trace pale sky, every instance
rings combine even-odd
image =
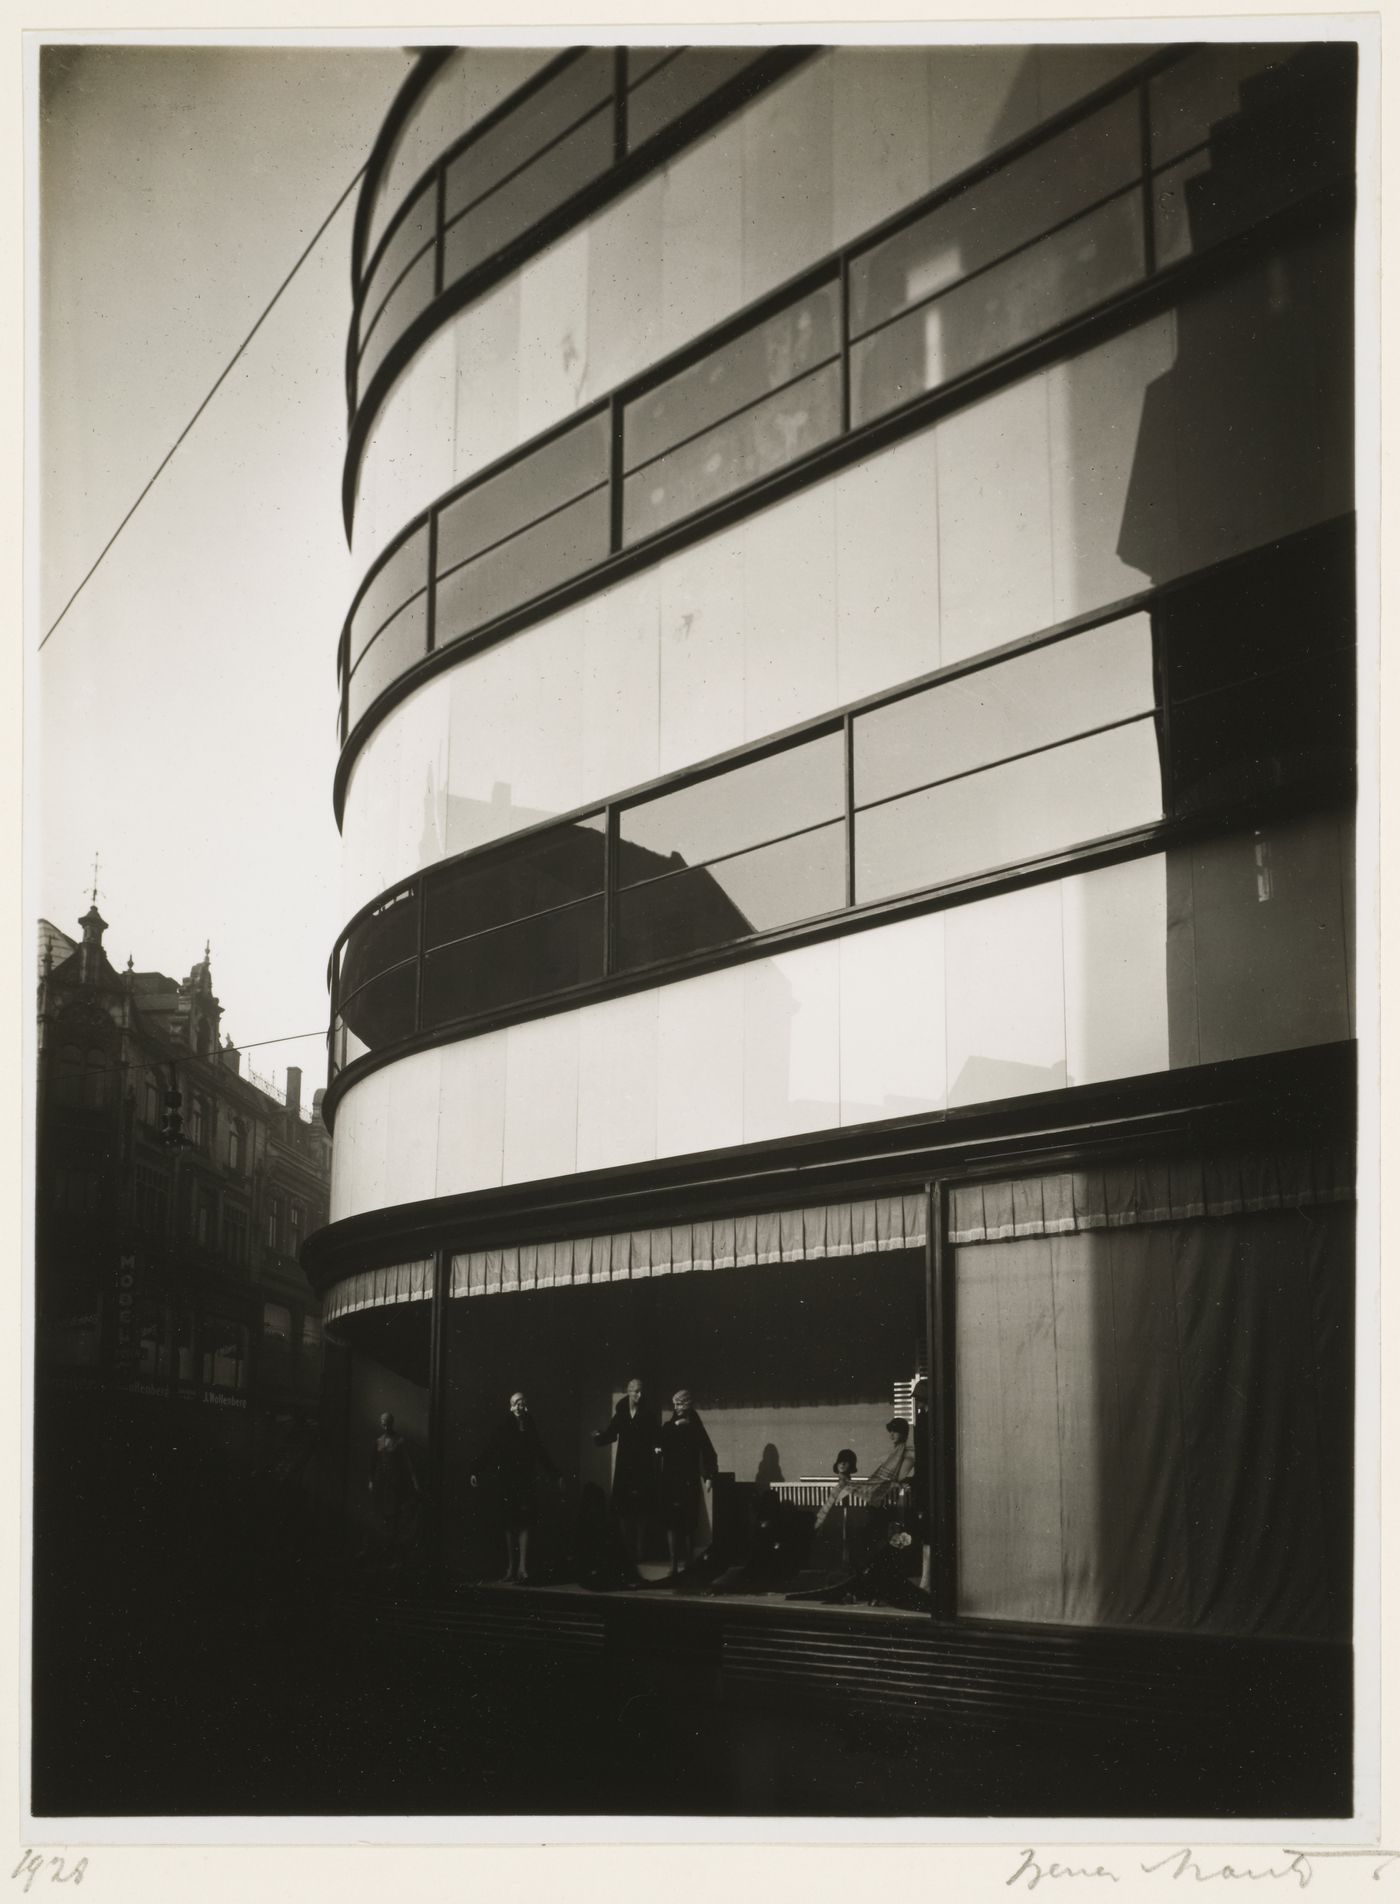
[[[339,516],[353,194],[39,657],[28,822],[39,851],[29,908],[74,935],[100,854],[100,900],[112,962],[184,976],[209,941],[225,1030],[238,1043],[315,1030],[304,1042],[250,1053],[252,1066],[281,1085],[288,1062],[303,1065],[306,1095],[325,1080],[326,960],[338,926],[338,837],[332,813],[336,635],[358,578]],[[364,159],[411,59],[399,49],[99,46],[45,48],[40,133],[40,560],[37,640],[54,618]]]

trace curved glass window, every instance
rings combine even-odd
[[[747,76],[757,89],[806,57],[808,49],[745,46],[650,49],[576,48],[562,54],[442,155],[394,213],[377,242],[359,289],[354,322],[352,408],[396,342],[435,298],[507,252],[605,177],[623,158],[669,132],[697,132],[726,109],[734,84]],[[371,177],[364,190],[377,196],[380,179]]]
[[[1140,610],[1026,643],[1019,652],[970,664],[742,758],[437,865],[394,891],[348,928],[335,969],[335,1064],[442,1026],[469,1023],[620,974],[642,971],[858,907],[950,889],[985,875],[1035,877],[1087,851],[1205,813],[1233,818],[1280,793],[1330,802],[1349,785],[1354,747],[1354,574],[1349,525],[1331,525],[1154,596]]]
[[[637,544],[815,456],[849,430],[885,417],[1120,297],[1155,272],[1335,183],[1351,166],[1356,51],[1338,43],[1272,51],[1205,48],[1144,79],[975,180],[916,205],[893,232],[855,244],[809,275],[804,289],[688,349],[445,498],[392,549],[355,606],[345,644],[350,666],[366,670],[346,683],[341,728],[346,734],[381,690],[426,653],[523,610]],[[610,122],[614,103],[592,104],[606,64],[602,54],[553,68],[530,110],[567,140],[588,124]],[[632,90],[639,98],[697,53],[652,49]],[[450,232],[543,161],[539,157],[457,211]],[[514,118],[488,133],[507,157],[517,151]],[[1278,142],[1295,121],[1309,128],[1285,153]],[[422,609],[396,623],[395,610],[422,595]],[[464,167],[474,144],[452,161]]]

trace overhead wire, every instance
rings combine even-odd
[[[196,410],[169,449],[37,646],[36,653],[41,651],[63,620],[98,568],[237,363],[364,174],[367,166],[361,166],[320,225]]]

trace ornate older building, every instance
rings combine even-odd
[[[102,944],[106,925],[93,901],[76,942],[46,922],[41,926],[36,1267],[37,1373],[59,1416],[80,1417],[84,1402],[164,1438],[169,1409],[200,1417],[200,1432],[238,1459],[267,1451],[294,1417],[315,1415],[321,1375],[320,1306],[299,1265],[302,1242],[327,1216],[331,1144],[317,1104],[308,1112],[300,1104],[301,1071],[289,1067],[286,1098],[242,1075],[240,1053],[219,1040],[221,1006],[213,991],[208,949],[183,980],[112,965]]]
[[[306,1257],[340,1347],[330,1368],[347,1499],[360,1489],[378,1412],[389,1406],[419,1445],[433,1507],[433,1558],[451,1582],[501,1568],[471,1477],[511,1389],[525,1388],[545,1443],[574,1483],[607,1487],[611,1452],[593,1441],[632,1374],[658,1398],[689,1387],[715,1443],[714,1543],[742,1549],[747,1492],[826,1476],[843,1445],[873,1466],[896,1389],[930,1372],[914,1521],[929,1546],[928,1600],[877,1629],[837,1607],[671,1608],[731,1695],[878,1700],[986,1722],[1109,1725],[1134,1710],[1218,1743],[1242,1709],[1308,1746],[1295,1780],[1310,1806],[1346,1809],[1351,1597],[1354,638],[1351,246],[1356,55],[1350,44],[436,50],[422,56],[374,145],[356,219],[344,511],[364,573],[339,640],[344,926],[331,960],[332,1216]],[[558,1509],[536,1529],[531,1574],[568,1578],[568,1529]],[[1291,1804],[1264,1756],[1210,1803]],[[602,1647],[628,1647],[632,1597],[593,1615]],[[454,1602],[468,1629],[490,1596]]]

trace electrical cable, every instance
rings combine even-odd
[[[266,319],[368,168],[363,165],[342,193],[197,409],[168,451],[38,645],[36,654],[45,646],[160,476],[243,354]]]

